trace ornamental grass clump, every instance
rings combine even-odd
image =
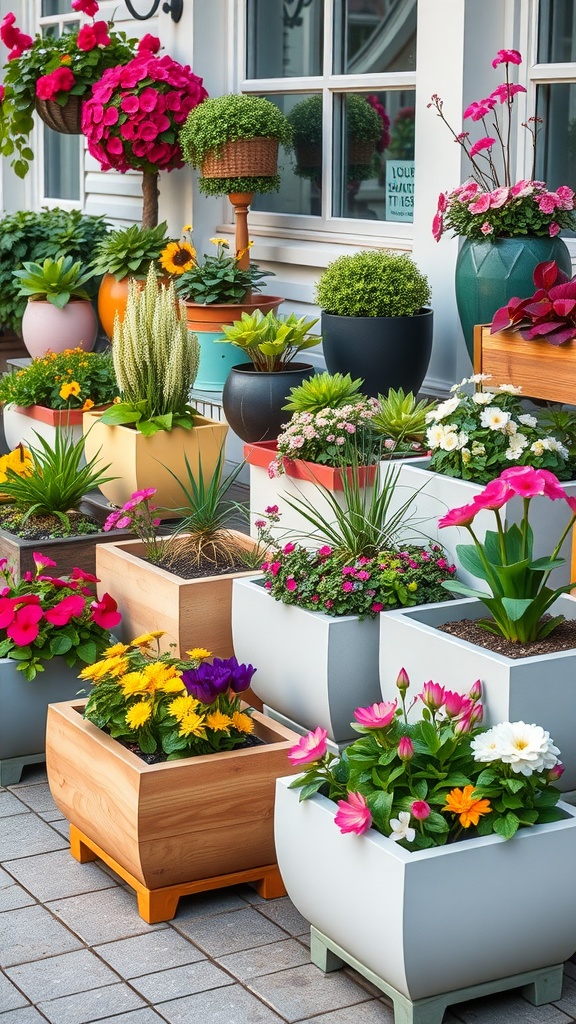
[[[0,574],[4,582],[0,604],[0,658],[9,658],[18,662],[17,669],[29,681],[45,670],[45,662],[61,655],[71,668],[80,662],[91,666],[110,642],[110,631],[122,620],[116,603],[107,592],[97,599],[95,585],[98,581],[96,577],[75,566],[68,577],[54,577],[46,573],[47,568],[56,568],[56,563],[46,556],[34,551],[35,573],[27,572],[23,579],[16,583],[14,571],[9,567],[5,558],[0,560]]]
[[[479,728],[483,715],[480,680],[464,695],[428,680],[407,708],[408,676],[403,668],[397,679],[400,700],[377,703],[355,710],[353,728],[362,736],[345,748],[339,758],[327,751],[327,731],[319,727],[300,740],[287,754],[292,765],[305,771],[289,785],[300,790],[301,801],[319,792],[337,804],[334,822],[341,832],[361,835],[372,828],[409,851],[423,850],[479,836],[497,835],[510,840],[519,829],[564,818],[556,804],[560,795],[554,784],[563,773],[556,746],[543,727],[518,721],[501,723],[486,731]],[[415,706],[422,708],[420,719],[410,724],[408,715]]]
[[[151,435],[160,430],[170,431],[176,427],[192,428],[195,412],[188,404],[190,392],[197,374],[199,362],[199,343],[196,335],[187,331],[185,306],[177,301],[173,284],[166,287],[158,284],[154,267],[150,265],[145,287],[141,290],[136,282],[131,280],[125,316],[122,323],[116,313],[112,351],[115,373],[120,392],[120,402],[105,411],[101,419],[103,423],[132,425],[145,435]]]
[[[33,359],[29,366],[4,375],[0,378],[0,403],[10,403],[22,407],[38,405],[55,410],[78,409],[83,411],[112,402],[117,393],[117,384],[111,354],[101,352],[85,352],[79,347],[59,353],[48,352],[44,357]]]
[[[568,451],[564,444],[542,426],[534,415],[525,411],[520,398],[521,388],[507,383],[485,389],[485,382],[491,380],[491,375],[476,374],[451,387],[453,395],[426,414],[428,425],[426,440],[431,453],[430,468],[445,475],[486,484],[506,468],[512,465],[533,467],[552,471],[562,479],[568,479],[571,472],[567,465]],[[466,390],[469,384],[474,386],[474,391]]]
[[[168,653],[160,654],[153,646],[163,634],[160,630],[137,637],[128,644],[117,643],[105,650],[102,658],[82,671],[79,677],[94,683],[83,716],[123,745],[138,748],[143,755],[155,755],[154,760],[172,760],[229,750],[245,745],[254,729],[249,708],[242,704],[239,694],[247,690],[255,670],[251,665],[239,664],[235,657],[209,660],[210,652],[200,647],[187,651],[190,661],[180,660]]]
[[[431,293],[426,276],[420,272],[411,257],[406,254],[398,254],[384,250],[367,250],[351,255],[343,255],[327,266],[316,287],[316,303],[327,313],[340,316],[357,317],[402,317],[416,315],[430,302]]]

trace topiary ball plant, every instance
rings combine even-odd
[[[208,99],[189,114],[179,136],[179,140],[185,160],[200,169],[208,156],[213,154],[218,158],[222,156],[224,145],[241,139],[272,138],[285,146],[291,145],[292,129],[287,119],[276,104],[263,98],[247,95],[230,94],[225,96]],[[263,193],[278,190],[280,182],[279,174],[267,175],[250,174],[248,168],[248,174],[237,177],[200,177],[199,188],[205,195],[226,195],[231,193],[250,192]]]
[[[419,271],[411,257],[406,254],[398,254],[384,250],[366,250],[355,254],[341,256],[327,267],[316,286],[316,301],[323,311],[337,316],[354,317],[402,317],[415,315],[430,302],[431,293],[427,277]]]

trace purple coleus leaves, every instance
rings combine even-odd
[[[543,339],[556,346],[566,343],[576,337],[576,277],[570,280],[554,261],[546,261],[537,265],[533,275],[534,283],[537,289],[533,296],[524,299],[512,298],[507,305],[496,311],[491,326],[491,334],[509,329],[518,330],[525,340]]]

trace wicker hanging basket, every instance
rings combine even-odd
[[[348,146],[348,165],[362,166],[371,164],[375,151],[375,143],[371,141],[362,141],[355,139],[350,139]]]
[[[275,138],[255,137],[251,139],[240,139],[229,142],[224,145],[220,154],[209,153],[201,165],[201,173],[204,178],[235,178],[258,177],[274,177],[277,173],[277,165],[279,141]]]
[[[79,96],[71,95],[64,107],[51,100],[43,100],[36,98],[35,104],[37,112],[46,125],[55,131],[64,134],[82,134],[81,122],[82,118],[82,100]]]

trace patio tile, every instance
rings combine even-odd
[[[39,853],[45,853],[52,850],[61,849],[66,845],[66,841],[50,825],[43,823],[32,811],[24,814],[15,814],[3,819],[0,831],[0,861],[8,861],[22,856],[24,850],[29,856]]]
[[[120,1024],[123,1012],[140,1008],[146,1006],[140,997],[126,985],[115,984],[52,1000],[44,1001],[38,1004],[38,1008],[52,1024],[83,1024],[90,1021],[113,1019]]]
[[[0,973],[0,1015],[4,1012],[27,1006],[28,1006],[28,1001],[22,993],[18,991],[9,979]]]
[[[570,977],[565,974],[564,979],[562,997],[553,1004],[572,1017],[576,1016],[576,980]]]
[[[31,1002],[38,1003],[42,1000],[50,1000],[99,987],[112,985],[118,982],[118,976],[104,964],[93,953],[86,949],[75,951],[6,969],[6,974],[26,995]]]
[[[56,954],[80,948],[81,943],[70,931],[53,918],[49,912],[39,905],[5,912],[0,919],[0,966],[6,968],[17,964],[30,962]]]
[[[348,977],[340,972],[325,974],[313,965],[309,964],[300,967],[267,975],[247,982],[247,986],[270,1005],[284,1018],[290,1023],[307,1018],[311,1015],[361,1003],[371,998],[367,992]]]
[[[292,935],[296,936],[309,933],[310,924],[296,909],[288,897],[284,897],[280,899],[268,901],[263,904],[258,906],[258,911],[284,929]]]
[[[370,1002],[359,1004],[329,1012],[320,1016],[314,1016],[306,1019],[307,1024],[394,1024],[394,1013],[392,1007],[385,1004],[379,1000],[371,1000]],[[449,1024],[446,1014],[442,1024]]]
[[[208,961],[204,961],[154,973],[132,980],[131,984],[142,996],[155,1005],[184,996],[233,984],[234,980],[230,976]]]
[[[547,1004],[540,1006],[534,1006],[523,999],[519,993],[502,993],[502,994],[455,1005],[451,1009],[455,1017],[464,1024],[568,1024],[571,1018],[561,1011],[553,1004]]]
[[[273,943],[266,946],[224,956],[218,958],[218,963],[241,981],[309,963],[310,957],[307,949],[293,939],[286,939],[282,941]]]
[[[186,997],[162,1004],[161,1011],[163,1017],[172,1024],[190,1024],[194,1022],[205,1024],[282,1024],[282,1019],[273,1011],[264,1005],[238,984],[219,989]]]
[[[35,1008],[31,1006],[27,1006],[20,1009],[15,1009],[1,1014],[0,1017],[1,1024],[45,1024],[45,1018],[41,1016]]]
[[[35,902],[34,898],[20,886],[16,884],[4,886],[0,889],[0,912],[12,910],[21,907],[33,905]],[[2,1004],[0,1003],[0,1009]]]
[[[27,813],[28,809],[15,795],[4,789],[0,789],[0,817],[17,814]]]
[[[156,930],[161,926],[148,924],[138,915],[136,897],[133,892],[118,887],[58,900],[47,904],[49,909],[88,944],[93,945],[99,943],[143,933],[152,930]]]
[[[116,883],[95,863],[81,864],[74,859],[68,848],[53,852],[9,861],[9,872],[40,901],[45,902],[113,887]]]
[[[176,920],[178,924],[184,920],[189,920],[193,918],[211,916],[232,911],[246,909],[247,905],[246,901],[239,896],[234,888],[217,890],[212,892],[201,893],[181,898],[179,902]]]
[[[96,951],[104,960],[124,978],[131,979],[144,975],[193,963],[204,959],[204,955],[187,939],[168,926],[156,931],[97,946]]]
[[[193,918],[189,920],[174,919],[174,927],[190,937],[194,943],[211,956],[217,956],[251,948],[284,939],[286,934],[254,909],[248,908],[210,917]]]
[[[54,811],[61,815],[53,800],[49,786],[47,782],[39,784],[19,786],[17,795],[20,800],[37,813],[43,812]]]

